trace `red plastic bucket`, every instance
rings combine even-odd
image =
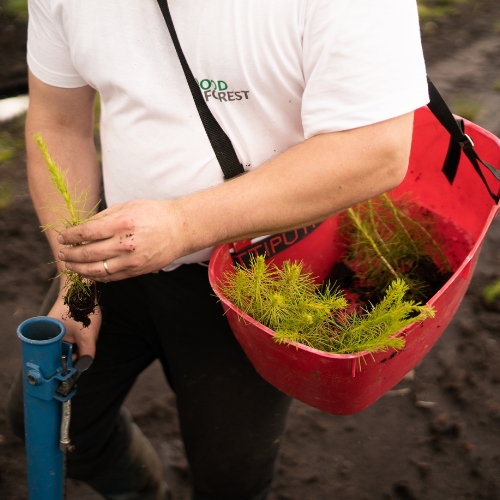
[[[365,409],[398,383],[427,353],[443,332],[456,312],[469,284],[485,234],[499,208],[492,199],[467,158],[462,154],[456,177],[452,185],[441,171],[451,137],[426,106],[416,111],[412,149],[408,172],[402,184],[393,191],[395,195],[410,193],[419,205],[435,214],[440,222],[440,230],[445,238],[445,252],[456,268],[452,277],[429,302],[436,310],[436,317],[412,325],[398,334],[405,336],[406,346],[400,351],[390,350],[382,353],[330,354],[299,344],[279,344],[274,341],[272,331],[243,313],[224,297],[219,288],[219,284],[225,273],[234,269],[232,253],[239,248],[228,244],[217,247],[210,261],[209,274],[211,285],[221,301],[234,334],[256,369],[264,379],[291,396],[321,410],[334,414],[353,414]],[[341,258],[343,249],[339,239],[338,216],[324,222],[295,244],[287,246],[300,231],[286,235],[276,235],[273,243],[267,242],[266,254],[279,266],[283,260],[303,260],[320,282],[327,277],[334,264]],[[500,139],[474,124],[465,121],[465,132],[473,139],[478,155],[498,169],[500,164]],[[489,171],[484,175],[493,187],[496,181]],[[286,249],[274,255],[273,249],[284,244]]]

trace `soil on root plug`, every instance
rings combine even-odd
[[[87,328],[91,322],[89,316],[94,313],[95,310],[98,305],[96,285],[93,281],[92,284],[84,289],[74,286],[69,288],[64,298],[64,304],[68,306],[68,317],[73,319],[78,322],[82,323],[83,327]]]

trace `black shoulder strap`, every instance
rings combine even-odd
[[[169,32],[194,100],[199,114],[209,139],[226,180],[241,174],[245,172],[243,167],[239,161],[233,146],[230,140],[213,115],[208,107],[199,87],[190,69],[179,42],[170,13],[167,0],[157,0],[168,28]]]

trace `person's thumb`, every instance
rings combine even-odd
[[[101,313],[99,307],[89,316],[90,324],[88,327],[83,327],[82,324],[75,321],[67,316],[67,309],[63,302],[62,298],[59,298],[54,305],[48,315],[59,320],[64,324],[66,331],[63,340],[76,346],[73,357],[74,361],[78,357],[87,355],[95,357],[96,347],[96,342],[98,337],[102,319]]]
[[[94,359],[96,351],[96,342],[98,337],[101,324],[101,315],[98,310],[90,316],[91,323],[88,327],[84,328],[80,324],[73,321],[71,326],[73,331],[71,332],[67,332],[67,336],[72,343],[76,344],[77,348],[77,357],[81,357],[85,355],[89,355]]]

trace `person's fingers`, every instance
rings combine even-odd
[[[67,245],[75,245],[91,241],[102,240],[109,238],[114,235],[112,230],[102,219],[97,219],[86,222],[74,227],[66,229],[59,234],[57,239],[60,244]]]
[[[57,238],[59,243],[65,245],[73,245],[100,240],[105,240],[112,237],[115,232],[115,229],[113,223],[115,218],[113,215],[116,210],[115,206],[110,209],[98,214],[88,221],[73,227],[68,228],[62,231]]]
[[[95,312],[89,316],[90,324],[87,328],[82,327],[82,325],[73,320],[66,317],[64,321],[66,328],[66,334],[63,340],[76,345],[75,354],[79,357],[87,355],[95,357],[97,337],[99,336],[99,331],[101,327],[102,318],[99,308],[96,308]]]
[[[85,263],[74,263],[76,262],[66,263],[66,268],[83,276],[100,281],[112,281],[109,278],[115,274],[115,280],[116,278],[116,273],[113,273],[113,270],[122,270],[118,263],[116,258],[111,258],[109,259],[103,259],[97,262]]]
[[[165,202],[152,200],[137,200],[110,208],[111,213],[62,232],[59,241],[71,245],[61,249],[58,258],[66,264],[66,269],[101,282],[115,281],[157,271],[174,260],[177,254],[181,255],[176,247],[174,238],[170,238],[167,224],[169,212]]]
[[[145,266],[138,263],[125,257],[114,257],[116,258],[105,259],[98,262],[86,263],[66,263],[66,268],[81,275],[92,279],[96,281],[103,282],[118,281],[124,279],[133,277],[148,272],[158,271],[158,268],[145,269]]]
[[[79,335],[72,339],[72,343],[77,344],[77,354],[79,358],[85,355],[89,355],[95,358],[96,348],[96,343],[97,337],[93,331],[84,331],[88,330],[92,327],[90,326],[87,328],[83,328]]]
[[[121,249],[122,245],[114,243],[116,238],[110,238],[105,240],[69,247],[65,247],[60,250],[58,255],[58,259],[63,262],[80,263],[94,263],[118,256],[123,250]]]
[[[76,346],[75,353],[78,357],[88,355],[95,357],[96,347],[96,342],[98,337],[102,319],[99,307],[96,307],[95,311],[89,317],[91,323],[86,329],[79,323],[68,317],[68,312],[67,307],[63,302],[62,296],[56,302],[48,315],[57,318],[65,325],[66,333],[64,340]]]

